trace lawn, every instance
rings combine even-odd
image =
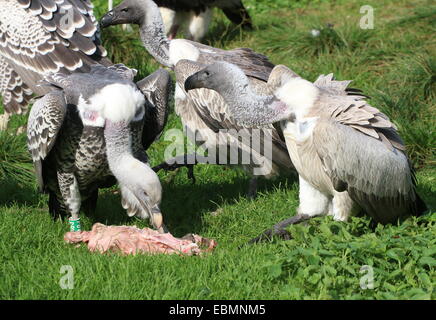
[[[292,240],[271,242],[252,246],[240,246],[274,223],[293,215],[298,205],[298,185],[295,176],[282,176],[275,179],[261,181],[258,198],[249,201],[245,195],[249,179],[242,170],[212,165],[200,165],[195,168],[197,182],[193,185],[183,169],[175,172],[159,174],[164,188],[162,208],[167,226],[176,237],[191,232],[216,239],[219,245],[213,253],[198,257],[101,254],[90,253],[85,246],[76,247],[63,243],[63,234],[69,229],[66,223],[52,221],[48,213],[47,197],[37,193],[24,135],[12,135],[25,121],[25,116],[14,116],[9,130],[0,135],[0,299],[435,299],[436,267],[436,125],[436,45],[434,36],[436,27],[436,8],[433,1],[421,0],[400,1],[396,0],[334,1],[244,0],[255,23],[255,31],[244,32],[233,26],[218,12],[205,40],[207,44],[223,48],[248,47],[265,54],[276,64],[285,64],[307,79],[314,81],[319,74],[334,73],[338,80],[353,79],[353,87],[361,88],[371,98],[370,103],[387,114],[397,124],[417,173],[419,192],[430,208],[431,213],[419,218],[410,218],[399,224],[372,228],[368,218],[354,218],[348,223],[335,222],[330,218],[316,218],[306,224],[291,227]],[[136,27],[130,34],[117,27],[102,31],[104,42],[114,62],[121,62],[139,70],[138,79],[159,68],[139,43]],[[83,229],[89,229],[94,222],[147,226],[147,222],[128,217],[122,208],[116,188],[101,190],[96,216],[82,217]],[[374,9],[374,29],[361,29],[358,23],[364,14],[359,12],[361,5],[371,5]],[[166,145],[164,136],[148,150],[152,165],[161,163]],[[74,289],[61,289],[61,268],[66,265],[74,269]],[[181,123],[172,111],[166,129],[181,128]],[[107,4],[104,0],[94,0],[97,17],[105,12]],[[361,284],[371,272],[374,279],[373,286],[363,290]],[[311,35],[311,29],[319,30],[318,38]]]

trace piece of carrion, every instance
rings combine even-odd
[[[128,255],[134,255],[139,253],[160,254],[196,255],[213,250],[217,244],[215,240],[207,239],[200,236],[192,234],[181,239],[175,237],[169,233],[162,234],[157,231],[147,228],[140,229],[135,226],[109,226],[99,223],[95,223],[91,231],[73,232],[67,232],[64,236],[64,241],[68,243],[78,243],[83,242],[88,244],[88,248],[91,252],[98,251],[103,254],[108,251],[119,252]]]

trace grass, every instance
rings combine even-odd
[[[0,298],[5,299],[435,299],[436,272],[435,229],[436,216],[435,97],[435,8],[431,1],[422,0],[402,1],[364,1],[375,8],[375,30],[363,30],[358,28],[360,1],[326,1],[245,0],[257,28],[247,33],[235,28],[218,12],[205,41],[214,46],[226,48],[249,47],[268,55],[273,62],[286,64],[307,79],[314,81],[319,74],[333,72],[339,80],[354,79],[353,86],[362,89],[371,97],[371,104],[383,110],[397,124],[417,172],[419,192],[431,209],[431,213],[418,219],[408,219],[400,224],[370,228],[368,218],[354,218],[348,223],[337,223],[328,218],[317,218],[307,224],[289,228],[294,239],[238,248],[273,223],[293,215],[298,205],[298,186],[294,176],[260,182],[260,195],[253,201],[245,197],[248,178],[242,171],[218,166],[201,165],[195,168],[197,182],[194,186],[187,178],[185,168],[177,172],[160,174],[164,190],[162,209],[169,228],[177,237],[192,232],[216,239],[219,245],[214,253],[200,257],[160,256],[128,256],[91,254],[83,245],[77,248],[63,243],[62,238],[68,227],[65,223],[51,220],[47,211],[47,197],[36,192],[34,179],[29,176],[30,158],[25,149],[25,137],[9,135],[25,122],[24,116],[14,116],[10,130],[0,136]],[[112,59],[138,69],[140,78],[159,67],[146,53],[137,39],[137,30],[126,34],[120,27],[103,31],[104,41]],[[101,191],[96,216],[83,218],[84,229],[88,229],[96,222],[148,226],[147,222],[128,217],[121,207],[119,197],[112,188]],[[71,265],[74,269],[74,290],[62,290],[59,285],[62,265]],[[361,269],[365,264],[374,268],[374,288],[366,290],[360,288]],[[161,162],[167,142],[162,138],[148,151],[153,165]],[[167,129],[182,126],[173,112],[169,118]],[[106,0],[94,1],[98,16],[106,10]],[[319,38],[309,35],[312,28],[320,31]]]

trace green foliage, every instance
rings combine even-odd
[[[11,180],[23,185],[32,183],[34,179],[33,168],[29,153],[26,146],[26,138],[24,134],[17,135],[7,131],[0,131],[0,181]]]
[[[341,299],[345,297],[352,299],[365,299],[369,298],[384,299],[429,299],[434,298],[434,285],[436,260],[435,239],[436,215],[418,219],[410,219],[397,226],[384,226],[380,225],[374,230],[369,227],[368,219],[354,218],[348,225],[325,218],[312,220],[308,225],[296,225],[289,229],[293,239],[288,242],[289,252],[283,257],[276,257],[272,263],[266,266],[275,282],[281,283],[286,286],[288,279],[292,278],[292,288],[282,293],[281,298],[300,299]],[[362,266],[369,266],[373,268],[374,282],[374,289],[361,288],[360,280],[367,272],[361,270]]]

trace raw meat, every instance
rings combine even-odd
[[[126,254],[148,253],[155,254],[159,253],[170,254],[176,253],[177,254],[194,255],[213,250],[217,244],[215,240],[207,239],[197,235],[192,234],[188,235],[181,239],[173,236],[169,233],[160,233],[154,230],[148,228],[140,229],[135,226],[107,226],[100,223],[93,224],[92,231],[72,232],[67,232],[63,239],[68,243],[78,243],[83,242],[88,243],[89,250],[93,252],[98,251],[102,253],[109,251],[119,252]]]

